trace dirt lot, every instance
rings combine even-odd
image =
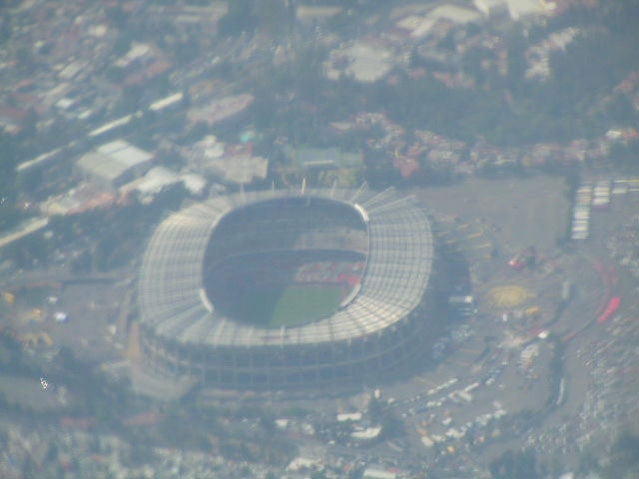
[[[513,253],[530,245],[535,245],[538,249],[546,251],[554,249],[558,238],[565,232],[568,219],[569,203],[565,193],[566,189],[563,179],[550,177],[537,177],[528,179],[506,179],[496,180],[472,179],[458,185],[445,187],[416,189],[411,192],[435,212],[448,215],[458,215],[462,221],[473,221],[480,220],[490,226],[494,226],[499,235],[505,253]]]
[[[78,356],[86,359],[103,360],[115,354],[113,338],[108,328],[115,324],[119,315],[120,307],[125,291],[122,285],[115,283],[88,283],[66,285],[60,296],[58,308],[68,314],[69,320],[52,328],[51,336],[57,346],[70,346]]]

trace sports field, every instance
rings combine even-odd
[[[277,328],[283,326],[294,326],[314,321],[327,316],[337,310],[341,297],[341,289],[339,285],[332,284],[320,285],[304,285],[294,284],[283,290],[279,288],[253,290],[251,296],[246,298],[241,307],[241,314],[245,320],[264,327]]]

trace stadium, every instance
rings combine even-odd
[[[143,258],[137,292],[140,321],[140,345],[144,364],[157,374],[194,377],[207,387],[247,390],[276,390],[296,388],[318,388],[376,383],[408,369],[429,347],[442,329],[432,307],[434,244],[428,215],[414,200],[391,189],[375,193],[363,186],[358,190],[263,191],[216,197],[190,206],[166,218],[153,233]]]

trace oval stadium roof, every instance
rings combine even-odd
[[[226,346],[249,347],[275,345],[288,346],[350,340],[380,332],[405,318],[418,306],[429,283],[433,261],[433,240],[429,221],[425,212],[413,200],[390,189],[374,194],[362,188],[356,191],[307,190],[304,195],[330,199],[354,206],[367,221],[369,240],[368,260],[359,291],[355,298],[331,316],[309,324],[278,329],[269,329],[237,322],[216,311],[206,298],[203,286],[203,264],[206,248],[214,228],[225,214],[238,207],[270,199],[302,195],[289,191],[266,191],[218,197],[187,207],[164,220],[153,234],[144,256],[139,280],[138,293],[141,321],[165,339],[206,346]]]

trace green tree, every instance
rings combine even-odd
[[[610,157],[614,164],[619,168],[630,173],[635,174],[639,169],[639,141],[633,140],[626,144],[620,143],[615,143],[611,146]]]
[[[235,0],[229,3],[228,11],[225,16],[220,19],[218,23],[218,30],[221,35],[226,36],[237,36],[244,32],[252,33],[256,26],[257,20],[253,12],[254,0]]]
[[[6,42],[11,38],[12,32],[12,26],[10,20],[10,16],[8,15],[0,19],[0,46]]]
[[[534,452],[530,450],[516,452],[509,449],[499,457],[491,462],[489,467],[491,475],[493,479],[539,479],[536,468],[536,460]]]
[[[107,8],[105,13],[107,20],[110,24],[110,25],[119,30],[125,30],[128,20],[128,15],[121,6],[117,5],[112,7]]]
[[[611,450],[607,465],[603,467],[601,472],[604,479],[627,479],[636,478],[639,470],[639,436],[627,432],[623,432],[615,442]]]
[[[507,77],[507,86],[513,93],[518,94],[526,85],[525,73],[526,69],[526,57],[527,41],[518,23],[509,33],[506,41],[508,53],[507,68],[508,68]]]
[[[127,53],[131,47],[132,39],[129,35],[122,33],[116,38],[113,48],[113,53],[116,55],[123,55]],[[116,67],[119,72],[121,69]]]
[[[262,0],[257,3],[255,9],[256,19],[260,29],[272,36],[280,36],[290,33],[294,20],[292,13],[286,6],[283,0]]]

